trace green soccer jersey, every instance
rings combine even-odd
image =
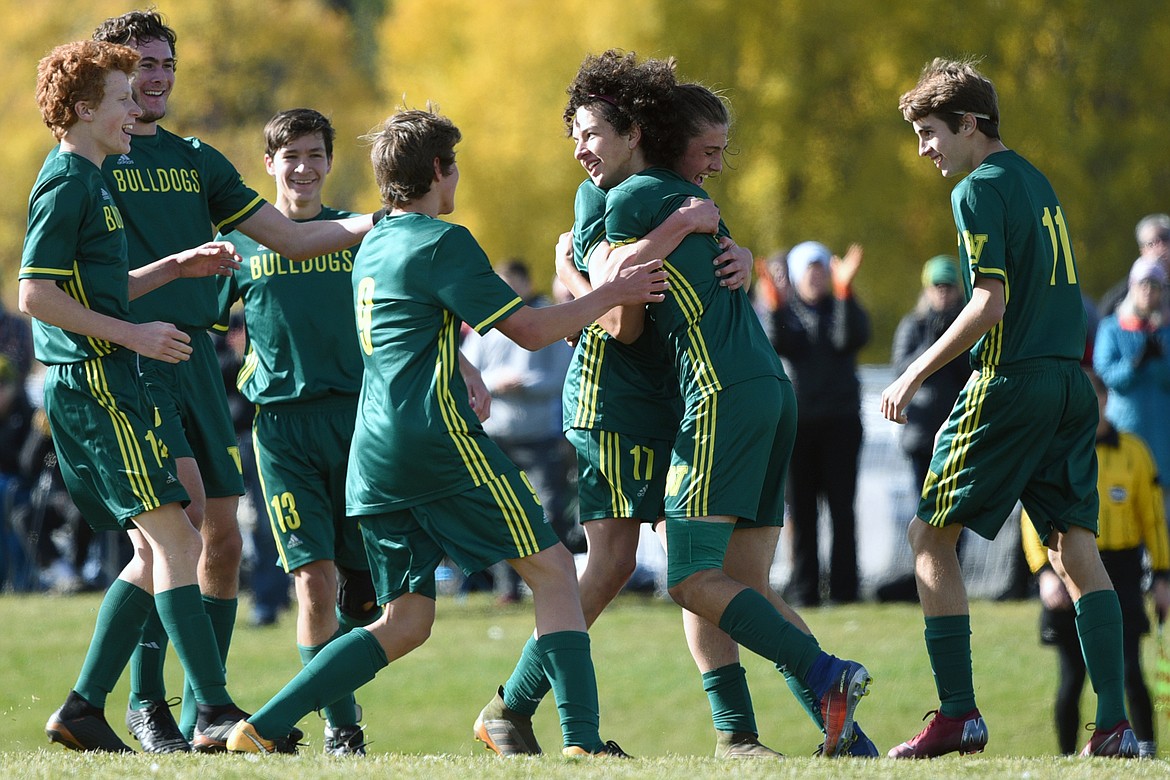
[[[153,136],[132,136],[130,154],[108,156],[103,166],[103,175],[125,219],[130,267],[135,268],[211,240],[217,231],[227,233],[258,210],[265,202],[256,192],[246,186],[237,170],[220,152],[196,138],[181,138],[160,127]],[[216,323],[219,314],[216,279],[210,277],[194,279],[178,279],[132,301],[131,312],[137,322],[166,321],[187,329],[209,329]]]
[[[388,215],[366,236],[358,252],[352,275],[357,330],[364,366],[357,425],[351,447],[346,486],[347,510],[354,515],[367,515],[405,508],[470,490],[516,468],[487,436],[468,403],[467,390],[458,368],[460,328],[464,321],[482,334],[524,306],[523,302],[493,270],[484,252],[466,228],[417,213]]]
[[[247,322],[248,348],[238,380],[239,390],[255,404],[310,401],[340,395],[357,396],[361,386],[362,360],[354,330],[351,273],[358,246],[302,262],[291,261],[236,230],[221,237],[233,243],[241,257],[241,267],[229,278],[221,279],[221,303],[224,309],[242,298]],[[341,220],[355,215],[326,207],[313,220]]]
[[[964,284],[969,295],[976,276],[996,278],[1005,284],[1006,309],[1002,320],[976,342],[970,353],[974,365],[992,367],[1035,358],[1081,359],[1086,347],[1086,317],[1065,215],[1047,178],[1017,153],[1007,150],[990,155],[952,190],[951,202],[959,237],[960,252],[965,265]]]
[[[562,399],[564,428],[594,429],[654,438],[673,438],[682,410],[674,369],[661,338],[648,326],[636,342],[626,345],[613,338],[597,324],[591,324],[583,333],[575,349],[566,378]],[[588,275],[588,256],[605,237],[605,192],[587,179],[578,189],[574,206],[575,220],[573,230],[574,258],[578,270]]]
[[[129,320],[127,255],[123,219],[102,178],[100,169],[87,159],[73,153],[59,151],[59,146],[46,159],[30,196],[28,226],[23,247],[20,278],[53,280],[68,294],[88,309],[122,320]],[[73,333],[34,318],[33,326],[35,356],[45,364],[63,364],[79,362],[107,355],[119,348],[117,344]]]
[[[713,259],[722,252],[714,236],[691,234],[665,260],[671,286],[663,302],[648,306],[649,321],[669,346],[685,402],[689,406],[729,385],[762,376],[786,377],[744,290],[731,291],[721,285],[713,270]],[[608,241],[615,246],[637,240],[661,224],[690,197],[709,198],[705,191],[666,168],[650,168],[629,178],[608,192],[605,222]]]

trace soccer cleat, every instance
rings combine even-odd
[[[324,734],[324,752],[329,755],[342,756],[351,755],[362,756],[366,755],[366,745],[363,728],[358,724],[335,727],[326,726]]]
[[[611,740],[605,742],[603,746],[595,752],[590,752],[579,746],[571,746],[563,748],[562,753],[565,757],[572,758],[588,758],[605,757],[625,759],[634,758],[627,753],[615,742]]]
[[[822,755],[833,758],[839,748],[846,749],[853,743],[853,723],[855,710],[861,698],[867,694],[872,678],[864,666],[857,662],[845,660],[837,662],[841,665],[836,672],[832,684],[820,697],[820,708],[825,730],[825,738],[822,748]]]
[[[887,755],[891,758],[931,758],[958,751],[962,755],[982,752],[988,741],[988,729],[978,710],[975,709],[958,718],[945,716],[936,710],[927,713],[923,720],[933,714],[934,718],[922,731],[910,740],[890,749]]]
[[[236,722],[227,738],[225,746],[227,752],[245,753],[296,754],[296,743],[291,737],[269,740],[259,735],[254,726],[245,720],[241,720]]]
[[[144,753],[164,753],[191,752],[191,746],[181,732],[171,713],[171,708],[179,704],[181,700],[177,697],[169,701],[151,701],[142,710],[128,707],[125,718],[130,734],[138,739]]]
[[[474,738],[485,744],[485,749],[491,750],[504,757],[520,755],[536,755],[542,753],[532,728],[531,716],[515,712],[505,705],[503,699],[503,689],[501,685],[493,698],[481,711],[475,722],[473,729]]]
[[[862,730],[859,724],[855,720],[852,743],[846,747],[840,742],[834,757],[877,758],[880,754],[876,746],[872,741]],[[824,755],[824,743],[822,743],[814,753],[818,756]]]
[[[727,732],[717,730],[717,742],[714,756],[718,759],[773,758],[783,758],[782,754],[763,745],[756,734],[749,732]]]
[[[191,747],[197,752],[208,753],[225,752],[228,738],[236,724],[247,719],[250,715],[233,704],[210,706],[200,705]]]
[[[75,717],[66,717],[62,715],[63,706],[52,714],[46,724],[45,731],[51,742],[55,742],[71,750],[91,752],[134,753],[135,751],[119,739],[105,718],[103,712],[99,709],[86,705],[86,712]],[[71,697],[76,695],[71,692]]]
[[[1139,744],[1128,720],[1122,720],[1110,730],[1104,731],[1095,728],[1095,724],[1090,724],[1089,728],[1092,732],[1092,736],[1080,754],[1082,758],[1096,757],[1139,758]]]

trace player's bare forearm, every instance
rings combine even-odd
[[[320,255],[343,250],[358,244],[371,228],[379,212],[338,220],[318,220],[306,222],[294,222],[286,217],[270,204],[265,203],[256,213],[238,225],[236,229],[289,259],[300,261],[311,259]]]
[[[1004,286],[1002,282],[981,277],[975,285],[971,299],[948,329],[883,392],[881,400],[881,412],[886,419],[901,423],[906,421],[904,411],[924,381],[943,366],[970,349],[976,342],[1002,319],[1005,307]]]
[[[231,242],[215,241],[163,258],[152,263],[130,271],[128,282],[129,299],[133,300],[178,278],[194,278],[218,275],[229,276],[238,268],[240,259]]]

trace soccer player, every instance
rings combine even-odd
[[[102,168],[108,187],[125,218],[131,268],[221,234],[237,230],[289,258],[300,260],[346,249],[356,243],[372,224],[369,216],[333,221],[292,222],[251,190],[228,160],[199,138],[180,138],[161,127],[176,76],[175,34],[156,11],[136,11],[105,20],[94,33],[94,39],[124,44],[137,50],[142,57],[133,82],[134,96],[143,111],[133,124],[130,152],[110,157]],[[238,449],[209,330],[216,325],[219,310],[215,280],[186,280],[142,297],[130,309],[135,320],[167,319],[191,336],[192,358],[178,366],[146,359],[140,368],[162,417],[165,437],[177,462],[178,476],[192,499],[186,510],[205,540],[198,576],[207,612],[215,628],[221,660],[226,660],[237,609],[238,579],[242,543],[236,516],[239,496],[244,492]],[[156,618],[149,620],[131,666],[131,693],[126,723],[148,752],[183,751],[193,723],[192,697],[185,694],[180,729],[167,706],[163,667],[167,639]]]
[[[435,569],[446,555],[470,574],[505,559],[525,578],[533,593],[538,651],[558,701],[566,756],[625,755],[617,745],[599,738],[595,679],[572,559],[548,524],[528,480],[482,432],[457,371],[457,338],[464,320],[481,333],[495,327],[529,350],[573,334],[614,306],[660,300],[666,285],[659,260],[629,269],[590,295],[558,306],[530,308],[498,277],[468,230],[437,218],[453,211],[459,174],[453,149],[461,134],[449,120],[429,111],[406,110],[393,115],[371,139],[375,176],[389,214],[361,245],[353,272],[357,328],[365,369],[347,477],[347,507],[360,520],[383,617],[330,643],[284,690],[232,733],[228,749],[243,752],[274,752],[288,749],[286,734],[300,717],[371,680],[378,670],[422,644],[430,634],[435,612]]]
[[[920,758],[983,751],[989,732],[976,704],[972,675],[969,609],[955,546],[964,527],[990,540],[996,535],[1017,500],[1021,500],[1076,606],[1076,624],[1089,675],[1098,696],[1095,731],[1081,755],[1137,756],[1138,745],[1126,716],[1123,688],[1122,611],[1094,541],[1098,526],[1097,462],[1094,445],[1098,415],[1094,393],[1079,364],[1086,340],[1084,307],[1065,214],[1046,177],[1000,140],[998,99],[993,84],[968,61],[938,58],[926,65],[915,87],[900,98],[899,107],[918,137],[918,152],[948,177],[970,171],[951,193],[968,302],[953,324],[882,393],[881,412],[888,420],[905,423],[905,410],[925,378],[968,349],[974,371],[939,434],[916,515],[908,529],[926,627],[925,638],[941,706],[921,733],[888,751],[892,758]]]
[[[298,606],[296,645],[303,664],[308,664],[331,639],[355,626],[369,623],[379,615],[358,524],[345,513],[345,476],[362,375],[361,354],[353,332],[351,272],[357,245],[301,263],[289,259],[236,230],[223,237],[234,244],[243,262],[222,288],[224,308],[243,299],[249,345],[239,377],[240,392],[257,407],[253,434],[260,484],[282,568],[293,574]],[[352,215],[322,205],[322,190],[333,160],[334,129],[327,118],[313,109],[301,108],[278,113],[265,125],[265,167],[276,181],[276,209],[290,219],[301,221],[344,219]],[[337,754],[365,753],[365,737],[352,693],[325,707],[325,752]]]
[[[196,750],[214,750],[226,736],[226,730],[245,715],[231,700],[195,580],[201,540],[180,506],[188,496],[174,475],[174,462],[137,368],[139,357],[174,364],[191,359],[190,336],[166,321],[133,322],[128,301],[175,279],[229,273],[237,264],[230,243],[208,243],[130,270],[122,215],[102,179],[100,167],[106,157],[129,151],[128,129],[141,112],[132,97],[130,82],[139,58],[131,48],[86,40],[56,48],[38,64],[37,97],[43,120],[60,142],[46,160],[32,191],[19,282],[20,309],[33,318],[35,355],[47,366],[44,385],[45,405],[63,477],[73,500],[94,530],[127,530],[135,554],[105,594],[81,674],[63,705],[46,722],[48,738],[76,751],[133,752],[115,734],[104,717],[105,701],[129,659],[149,613],[155,609],[181,659],[198,703],[194,738]]]
[[[646,322],[667,345],[683,399],[684,413],[673,443],[666,485],[665,521],[669,592],[678,604],[722,630],[737,643],[765,657],[799,684],[803,704],[822,721],[826,736],[820,751],[826,758],[850,753],[857,739],[853,712],[872,679],[863,665],[825,654],[802,621],[767,584],[767,576],[745,559],[739,574],[753,586],[729,575],[724,566],[733,532],[738,527],[779,527],[783,521],[783,487],[795,431],[793,392],[744,291],[726,291],[709,269],[720,248],[713,236],[691,234],[665,259],[673,280],[671,293],[645,315]],[[687,180],[675,170],[694,138],[704,137],[695,151],[726,148],[726,108],[705,89],[724,119],[723,123],[696,122],[693,110],[643,112],[639,117],[650,167],[629,177],[607,193],[605,219],[606,240],[614,247],[640,239],[692,197],[707,197],[697,182],[704,173]],[[701,95],[679,87],[678,105],[704,100]]]
[[[641,523],[660,519],[671,442],[682,411],[675,376],[664,348],[651,331],[643,331],[640,309],[627,325],[625,308],[609,313],[582,333],[565,386],[563,397],[565,433],[577,451],[580,516],[589,542],[589,555],[579,583],[585,620],[590,627],[627,582],[634,569]],[[669,64],[657,59],[638,64],[635,55],[611,51],[585,59],[572,85],[564,119],[575,142],[575,156],[590,175],[577,190],[571,252],[558,253],[558,276],[577,297],[591,291],[590,278],[604,280],[608,249],[604,233],[605,192],[647,165],[641,147],[641,130],[621,104],[634,99],[670,110],[674,78]],[[688,640],[709,697],[717,736],[716,755],[721,758],[778,757],[759,741],[744,671],[738,662],[738,646],[723,633],[688,614],[683,618]],[[540,753],[530,720],[548,687],[530,643],[517,670],[482,711],[474,727],[475,736],[501,755]],[[612,251],[610,263],[637,256],[666,256],[692,231],[714,232],[718,227],[718,211],[709,200],[696,200],[676,212],[642,241]],[[723,238],[730,250],[715,259],[715,272],[731,290],[741,287],[751,266],[751,254]],[[687,176],[701,177],[706,161]]]

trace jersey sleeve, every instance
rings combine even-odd
[[[651,229],[653,216],[637,196],[618,188],[609,192],[606,199],[605,224],[606,237],[611,245],[617,246],[636,241],[644,237]]]
[[[439,302],[481,335],[525,305],[520,297],[494,272],[486,255],[469,231],[454,224],[437,243],[432,266],[433,289]]]
[[[34,194],[30,202],[28,226],[21,261],[20,278],[64,280],[73,277],[81,226],[84,222],[84,213],[89,203],[89,194],[83,184],[71,177],[62,176],[48,181]]]
[[[203,184],[206,188],[209,211],[216,231],[227,234],[259,210],[266,201],[246,184],[241,175],[230,161],[216,149],[195,139],[190,139],[203,158]]]
[[[994,186],[978,178],[970,177],[955,188],[952,198],[954,218],[959,235],[960,251],[965,252],[973,275],[995,278],[1007,284],[1007,227],[1008,223],[1004,199]]]
[[[580,271],[587,274],[589,258],[594,248],[605,239],[605,218],[606,198],[604,192],[587,179],[578,189],[575,197],[574,208],[575,218],[573,232],[574,263]]]

